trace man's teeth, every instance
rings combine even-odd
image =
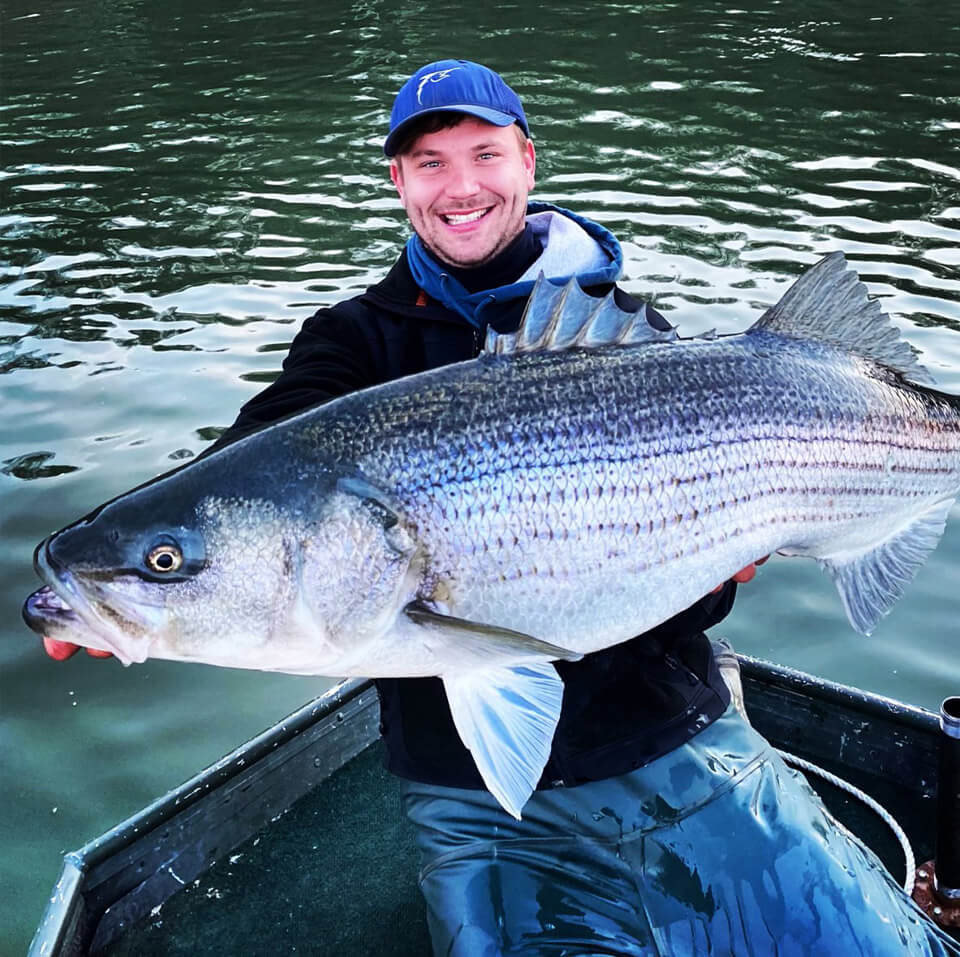
[[[457,225],[473,222],[479,219],[487,213],[489,209],[482,209],[471,212],[462,214],[450,213],[444,214],[443,218],[448,224]]]

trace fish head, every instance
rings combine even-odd
[[[34,565],[46,585],[27,599],[23,614],[28,625],[43,636],[110,652],[127,664],[151,657],[266,670],[335,675],[359,673],[370,656],[378,656],[396,618],[418,589],[417,543],[380,492],[366,482],[331,468],[313,470],[309,478],[284,476],[280,465],[258,493],[240,490],[258,483],[237,481],[236,462],[212,456],[123,495],[46,539],[36,548]]]

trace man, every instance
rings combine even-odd
[[[923,920],[867,851],[836,829],[810,791],[784,767],[734,710],[704,630],[723,619],[732,605],[736,585],[729,583],[647,634],[556,668],[564,681],[563,707],[546,769],[519,822],[507,814],[487,791],[453,724],[440,679],[379,680],[387,766],[402,779],[408,815],[416,826],[423,864],[421,879],[436,954],[469,956],[502,954],[960,954]],[[297,334],[278,380],[247,404],[221,443],[290,413],[344,393],[477,355],[487,328],[515,330],[536,276],[576,280],[597,297],[613,288],[620,307],[633,312],[642,307],[614,285],[622,270],[621,246],[604,227],[552,206],[527,201],[535,182],[536,154],[521,101],[499,75],[473,62],[450,60],[425,65],[406,82],[395,100],[385,149],[393,182],[415,233],[385,279],[358,297],[312,315]],[[647,307],[647,321],[666,328],[665,319]],[[756,571],[752,564],[735,577],[746,582]]]

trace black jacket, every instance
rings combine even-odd
[[[647,634],[572,662],[555,664],[564,682],[563,708],[541,787],[568,785],[609,777],[636,768],[679,746],[725,710],[730,696],[717,670],[704,630],[724,618],[732,606],[735,588],[732,583]],[[426,296],[414,283],[404,253],[384,280],[355,298],[318,312],[306,320],[292,343],[278,380],[248,402],[218,446],[260,426],[342,394],[477,355],[481,348],[480,334],[462,318]],[[454,727],[441,680],[437,678],[377,680],[389,769],[400,776],[435,784],[477,789],[484,785]],[[491,324],[500,332],[516,329],[524,304],[522,300],[504,306]],[[615,295],[620,307],[634,311],[639,304],[617,288]],[[664,318],[648,307],[650,322],[666,324]],[[588,289],[594,295],[606,294],[610,286]]]

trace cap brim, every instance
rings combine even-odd
[[[431,114],[445,112],[453,112],[469,114],[499,127],[505,127],[519,122],[518,118],[510,114],[484,107],[472,105],[449,105],[441,107],[432,107],[418,112],[412,115],[391,131],[384,143],[383,149],[386,156],[393,157],[396,152],[396,147],[412,124],[422,118]]]

